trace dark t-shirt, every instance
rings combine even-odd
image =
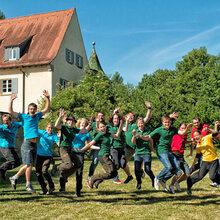
[[[73,139],[75,138],[75,134],[80,132],[80,130],[79,129],[72,127],[74,128],[71,128],[67,125],[61,125],[61,131],[60,146],[63,147],[71,147],[72,145]]]

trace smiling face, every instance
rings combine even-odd
[[[29,105],[28,110],[29,115],[32,117],[34,117],[34,116],[37,112],[37,108],[35,106],[31,105]]]
[[[11,121],[9,117],[5,116],[4,118],[3,116],[3,122],[6,127],[9,128],[11,127]]]
[[[52,124],[49,123],[46,128],[47,133],[50,134],[53,132],[53,128]]]
[[[202,138],[202,134],[200,132],[196,131],[193,133],[194,137],[194,138],[196,142],[200,142]]]
[[[143,131],[144,129],[144,121],[141,119],[140,118],[137,122],[137,125],[140,131]]]
[[[113,122],[114,126],[117,126],[119,123],[119,117],[116,113],[113,117]]]
[[[163,118],[162,121],[162,123],[165,129],[169,130],[170,126],[171,126],[171,122],[170,118]]]
[[[75,123],[75,121],[73,120],[66,120],[66,123],[71,129]]]
[[[87,125],[87,124],[86,120],[82,120],[80,124],[80,129],[85,129]]]
[[[106,128],[105,124],[101,123],[99,123],[99,127],[98,130],[103,133],[106,133]]]
[[[192,121],[194,128],[195,126],[198,130],[200,128],[201,124],[199,119],[193,119]]]
[[[186,124],[182,123],[184,124],[181,124],[181,126],[179,128],[180,131],[185,131],[186,127]]]

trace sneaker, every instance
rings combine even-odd
[[[173,194],[175,194],[174,186],[171,184],[169,186],[169,192]]]
[[[141,189],[141,184],[137,184],[136,189],[139,190]]]
[[[5,180],[6,180],[5,172],[6,173],[4,170],[0,170],[1,176],[2,179]]]
[[[61,188],[60,187],[59,192],[65,192],[65,188]]]
[[[123,183],[118,179],[117,179],[112,182],[118,184],[119,184]]]
[[[179,192],[181,192],[182,191],[178,182],[176,181],[174,184],[174,185]]]
[[[52,195],[55,190],[55,188],[49,188],[48,193],[47,191],[47,195]],[[65,189],[64,190],[65,192]]]
[[[42,195],[46,195],[48,191],[47,188],[42,188],[42,191],[38,194]]]
[[[192,194],[191,187],[189,190],[187,187],[187,193],[190,197]]]
[[[12,178],[14,177],[9,177],[9,179],[11,183],[12,188],[15,190],[16,190],[17,179]]]
[[[144,178],[145,177],[145,173],[143,169],[141,169],[141,178]]]
[[[51,171],[51,175],[54,176],[55,176],[57,169],[56,170],[56,165],[54,163]]]
[[[125,179],[124,184],[126,184],[130,182],[132,179],[133,181],[133,176],[128,176],[126,180]]]
[[[215,182],[211,183],[210,182],[210,186],[218,188],[220,186]]]
[[[166,181],[164,180],[159,180],[159,182],[167,193],[168,189],[166,187]]]
[[[159,179],[158,181],[157,177],[155,177],[154,182],[154,188],[157,190],[159,190]]]
[[[29,186],[26,186],[26,191],[28,191],[30,193],[36,193],[36,192],[31,185],[27,185]]]

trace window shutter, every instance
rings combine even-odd
[[[83,57],[81,55],[81,68],[83,68]]]
[[[79,67],[79,56],[80,55],[76,54],[76,66]]]
[[[0,80],[0,94],[4,93],[3,92],[2,82],[4,81]]]
[[[20,58],[20,47],[16,47],[15,49],[16,53],[16,60],[19,60]]]
[[[9,59],[9,48],[5,48],[5,61],[8,61]]]
[[[18,93],[18,78],[12,78],[12,93]]]
[[[75,52],[71,51],[71,63],[74,64],[74,53]]]
[[[66,61],[69,62],[70,61],[69,52],[69,51],[66,47]]]

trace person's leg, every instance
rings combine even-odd
[[[15,148],[0,148],[0,150],[3,156],[6,160],[6,162],[1,165],[0,168],[1,175],[4,180],[5,180],[5,174],[7,170],[9,170],[13,169],[17,167],[21,164],[18,156],[15,150],[13,149]]]
[[[45,160],[45,157],[38,155],[37,154],[36,163],[36,174],[37,178],[42,190],[42,193],[40,194],[45,194],[47,193],[46,182],[45,184],[42,171],[42,167]]]
[[[141,171],[142,159],[140,155],[135,155],[134,163],[135,167],[135,174],[137,182],[137,187],[135,188],[140,189],[141,189],[141,182],[142,184],[141,175]]]
[[[220,181],[218,173],[218,169],[219,165],[218,160],[217,160],[210,162],[209,167],[209,177],[212,181],[217,183],[218,185],[220,182],[218,181]]]
[[[43,163],[42,168],[42,172],[44,177],[47,181],[49,185],[49,189],[48,194],[52,194],[52,193],[55,189],[55,187],[52,179],[48,171],[49,168],[52,160],[52,157],[46,157]]]
[[[152,187],[154,187],[154,183],[155,175],[154,175],[152,170],[151,169],[151,164],[152,158],[151,154],[145,154],[144,156],[143,154],[144,164],[145,171],[150,178],[152,182]]]
[[[126,146],[125,151],[126,165],[124,169],[124,170],[127,175],[127,177],[125,181],[123,182],[126,184],[132,180],[133,178],[133,177],[130,172],[130,170],[128,164],[128,160],[129,162],[131,158],[132,158],[135,151],[135,150],[128,146]]]
[[[77,154],[78,157],[81,162],[82,166],[76,171],[76,193],[77,197],[81,196],[80,192],[82,188],[82,180],[83,176],[84,160],[84,154]]]
[[[98,185],[103,181],[106,179],[110,179],[115,177],[113,176],[115,176],[117,171],[114,165],[111,160],[110,161],[109,155],[101,155],[103,156],[99,156],[99,161],[100,161],[102,165],[104,170],[105,170],[105,173],[99,174],[92,176],[90,180],[91,180],[91,186],[92,188],[94,183],[97,189],[98,187]]]
[[[158,154],[158,159],[160,160],[164,167],[161,171],[157,176],[156,178],[159,180],[161,180],[165,178],[165,177],[168,178],[169,176],[173,176],[172,175],[170,171],[172,168],[171,162],[170,162],[169,158],[169,154],[167,153],[161,153],[163,154]]]
[[[208,168],[208,162],[203,161],[199,171],[190,176],[187,180],[187,190],[188,190],[187,192],[190,196],[191,192],[191,189],[194,184],[199,181],[203,179],[208,172],[209,171]]]
[[[111,148],[110,151],[110,153],[112,161],[114,164],[117,170],[119,170],[120,166],[120,157],[119,159],[120,148]],[[121,182],[119,179],[118,171],[116,175],[113,179],[113,183],[120,184],[121,184]]]
[[[98,158],[98,156],[99,150],[92,150],[92,155],[93,159],[92,157],[92,162],[90,166],[89,171],[88,177],[90,177],[94,175],[94,173],[99,161]]]

